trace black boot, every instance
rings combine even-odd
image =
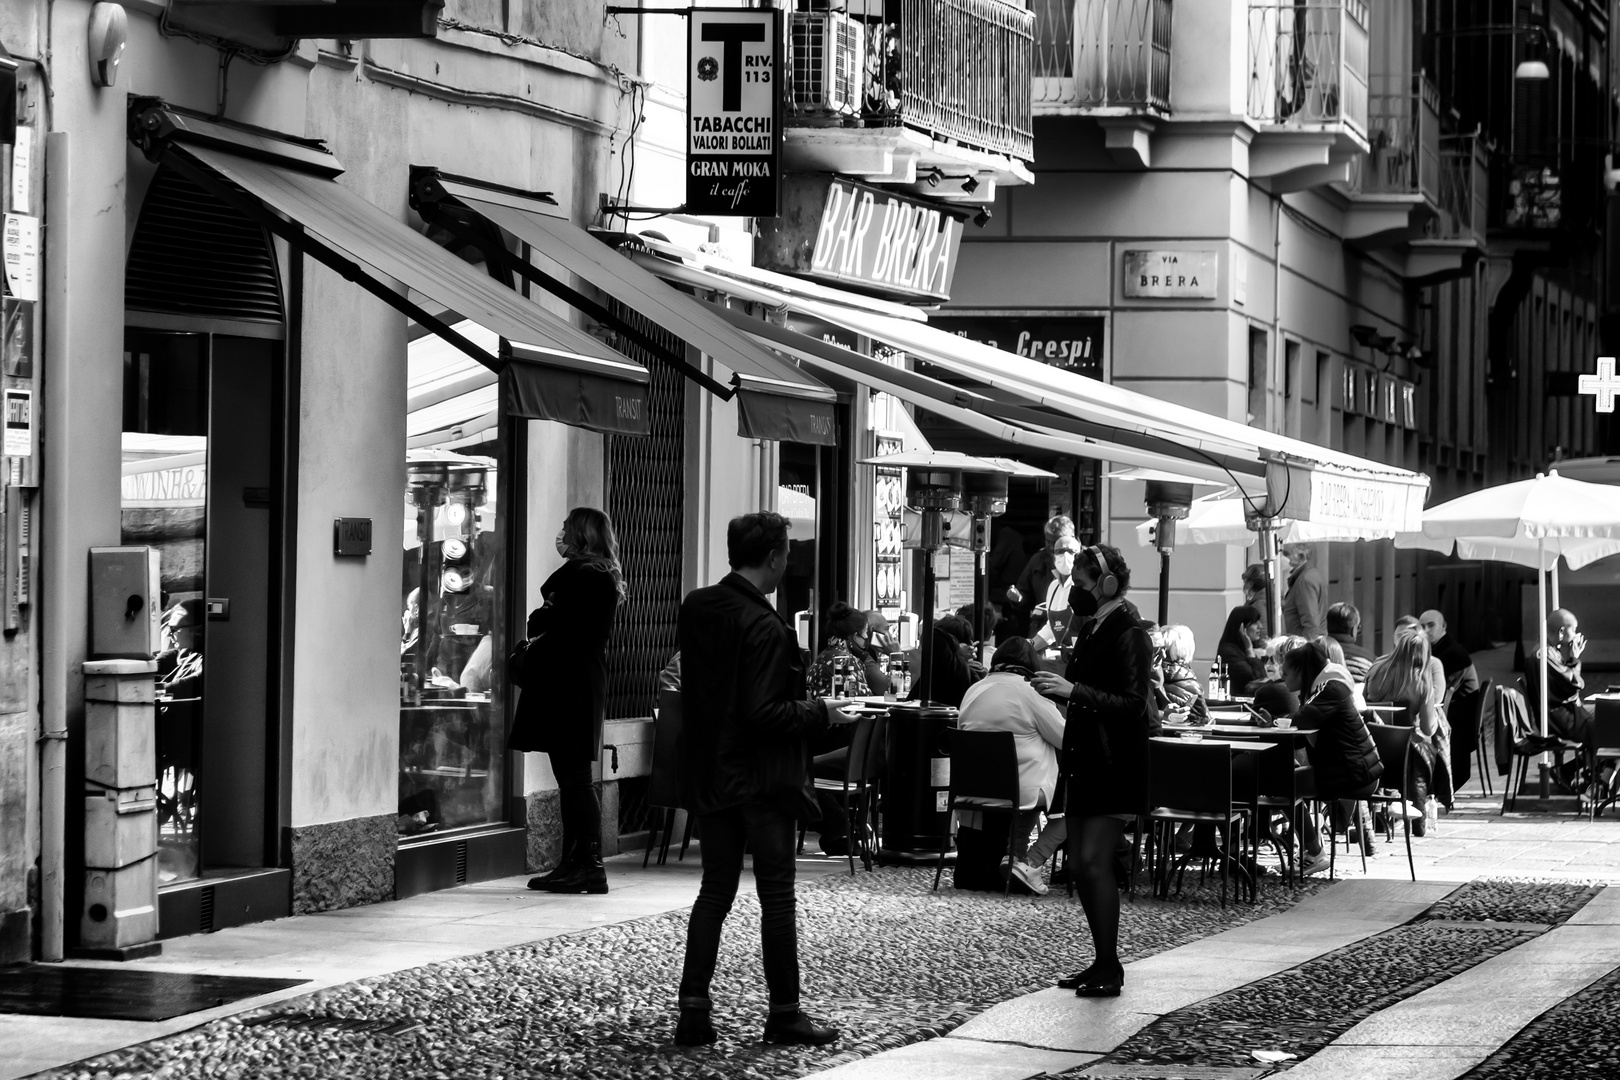
[[[763,1041],[770,1044],[820,1046],[836,1041],[840,1034],[837,1028],[817,1023],[801,1011],[770,1014],[764,1026]]]
[[[673,1040],[676,1046],[700,1046],[714,1043],[717,1039],[717,1033],[712,1024],[711,1015],[711,1006],[708,1004],[687,1006],[684,1002],[689,999],[683,999]],[[704,999],[690,999],[699,1001]]]
[[[536,886],[540,891],[573,894],[581,893],[594,894],[604,894],[609,891],[605,872],[600,853],[600,841],[593,839],[582,845],[573,864],[566,873]]]
[[[547,873],[530,879],[527,885],[530,890],[543,891],[548,883],[556,880],[571,872],[577,859],[577,844],[565,838],[559,860],[555,867]]]

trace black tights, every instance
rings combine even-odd
[[[563,836],[563,856],[566,860],[572,853],[589,851],[591,843],[600,843],[601,827],[600,805],[591,775],[592,759],[551,752],[549,758],[559,789],[559,807]]]
[[[1119,883],[1115,878],[1113,862],[1126,823],[1118,818],[1103,816],[1071,818],[1068,839],[1070,872],[1088,921],[1094,944],[1094,954],[1098,965],[1118,964],[1118,936],[1120,913]]]

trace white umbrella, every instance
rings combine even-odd
[[[1509,561],[1538,569],[1540,679],[1538,687],[1541,737],[1546,738],[1548,727],[1546,614],[1547,606],[1545,570],[1554,569],[1561,554],[1573,569],[1620,550],[1620,488],[1562,477],[1550,470],[1531,479],[1479,490],[1424,511],[1422,533],[1397,536],[1396,545],[1448,550],[1452,540],[1461,556]]]

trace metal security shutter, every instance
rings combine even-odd
[[[274,255],[265,231],[228,204],[170,168],[162,168],[155,176],[141,210],[127,262],[125,304],[128,309],[182,316],[282,324],[284,319]]]
[[[609,642],[607,718],[650,717],[657,690],[657,676],[677,649],[677,618],[682,595],[684,509],[684,401],[687,382],[678,372],[627,340],[619,340],[615,347],[648,367],[650,434],[646,437],[608,436],[608,508],[618,533],[628,593]],[[684,353],[686,344],[615,301],[612,312],[677,353]]]

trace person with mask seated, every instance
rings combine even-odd
[[[960,710],[959,725],[963,730],[1008,731],[1014,733],[1019,767],[1019,806],[1019,818],[1013,831],[1012,858],[1002,860],[1002,875],[1011,875],[1021,886],[1039,896],[1048,890],[1040,875],[1041,868],[1067,836],[1063,817],[1049,817],[1034,846],[1028,839],[1043,810],[1052,811],[1059,770],[1058,755],[1063,743],[1065,718],[1055,703],[1034,689],[1030,681],[1036,670],[1035,648],[1024,638],[1011,638],[996,649],[989,674],[966,690]]]

